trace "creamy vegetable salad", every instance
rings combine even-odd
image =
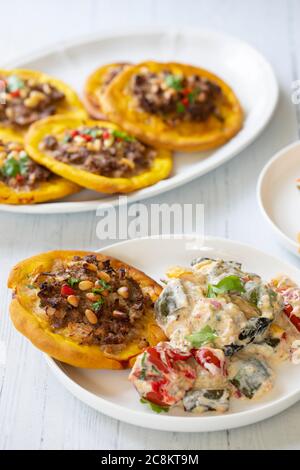
[[[256,400],[271,390],[275,379],[274,366],[281,361],[290,361],[295,364],[300,364],[300,288],[286,276],[281,276],[268,282],[263,281],[259,275],[243,271],[240,263],[218,259],[203,258],[195,260],[189,268],[175,267],[168,271],[164,289],[156,303],[156,318],[169,340],[154,347],[148,347],[137,359],[129,377],[141,397],[141,402],[147,404],[156,412],[168,411],[171,407],[178,406],[191,413],[201,413],[211,411],[222,413],[229,410],[231,397],[244,400]]]

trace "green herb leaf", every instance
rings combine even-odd
[[[207,325],[198,332],[192,334],[186,337],[186,339],[190,342],[192,346],[198,348],[208,343],[212,343],[218,337],[215,330],[214,330],[208,325]]]
[[[67,281],[70,286],[72,287],[77,286],[80,281],[81,280],[73,277],[70,277]]]
[[[8,177],[14,177],[18,174],[20,173],[20,168],[19,161],[14,158],[15,157],[11,157],[6,159],[1,169],[3,174]]]
[[[7,79],[8,89],[9,92],[13,92],[20,89],[24,88],[25,85],[23,80],[20,77],[13,75]]]
[[[26,287],[29,289],[35,289],[35,286],[32,284],[28,284]]]
[[[105,300],[101,299],[97,301],[92,304],[92,308],[96,313],[99,309],[100,311],[101,306],[103,305],[104,301]]]
[[[143,398],[141,398],[140,401],[143,404],[147,404],[152,410],[153,411],[157,413],[166,412],[170,411],[168,406],[161,406],[151,402],[150,401]]]
[[[26,152],[25,151],[21,151],[19,155],[19,173],[24,176],[25,175],[27,174],[28,170],[29,163],[30,161],[28,156]]]
[[[230,276],[225,277],[219,281],[219,283],[214,285],[210,284],[208,284],[207,296],[211,298],[215,297],[219,294],[223,294],[232,291],[240,292],[244,292],[245,290],[241,280],[238,276],[234,275],[230,275]]]
[[[109,284],[105,281],[102,279],[100,279],[96,282],[101,285],[103,289],[101,290],[111,290],[111,288],[110,284]]]
[[[178,75],[170,75],[172,74],[166,76],[165,82],[167,86],[176,90],[177,91],[183,90],[182,89],[182,76]]]
[[[184,105],[182,104],[184,103],[178,102],[176,105],[176,109],[177,113],[183,113],[185,110],[186,109]]]
[[[128,142],[132,142],[136,140],[135,138],[129,135],[125,132],[114,129],[112,132],[112,134],[114,137],[119,138]]]
[[[92,293],[97,294],[102,294],[102,293],[105,289],[102,287],[98,288],[94,288],[92,289]]]

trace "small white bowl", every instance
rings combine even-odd
[[[296,181],[300,176],[300,141],[297,141],[278,152],[267,164],[262,171],[259,178],[257,188],[257,195],[260,208],[264,216],[271,226],[284,247],[294,254],[300,256],[300,244],[297,240],[300,233],[300,192],[297,188]]]

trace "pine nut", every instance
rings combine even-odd
[[[91,310],[90,309],[86,309],[85,312],[86,317],[91,324],[96,324],[98,321],[96,314]]]
[[[26,107],[32,108],[36,107],[39,103],[45,99],[45,95],[41,92],[37,91],[31,91],[31,92],[28,98],[24,100],[24,103]]]
[[[121,319],[123,319],[127,318],[127,314],[124,312],[118,310],[114,310],[112,314],[113,316],[113,317]]]
[[[67,302],[74,307],[77,307],[79,303],[79,297],[78,297],[74,295],[69,295],[67,298]]]
[[[78,284],[79,289],[83,291],[91,289],[93,286],[94,285],[93,282],[86,280],[82,281]]]
[[[128,287],[124,286],[120,287],[117,291],[118,294],[125,299],[127,299],[129,296],[129,292]]]
[[[87,263],[83,266],[87,269],[91,271],[96,272],[97,270],[97,266],[91,263]]]
[[[101,279],[106,282],[110,282],[111,280],[111,278],[109,274],[104,271],[98,271],[97,276],[100,280]]]

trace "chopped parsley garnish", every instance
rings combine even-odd
[[[109,284],[105,281],[103,279],[99,279],[98,282],[98,284],[100,284],[104,290],[111,290],[111,288],[110,284]]]
[[[225,277],[219,281],[220,282],[214,285],[212,284],[208,284],[207,297],[212,298],[216,297],[219,294],[223,294],[231,291],[240,292],[240,293],[245,291],[243,284],[241,280],[238,276],[234,275],[230,275],[230,276]]]
[[[199,331],[188,336],[186,338],[190,343],[192,346],[198,348],[208,343],[212,343],[218,337],[215,330],[214,330],[208,325],[207,325]]]
[[[70,277],[67,281],[70,286],[73,287],[77,286],[80,281],[81,280],[73,277]]]
[[[183,113],[185,110],[186,109],[183,103],[179,102],[176,105],[176,109],[177,113]]]
[[[98,288],[94,288],[92,289],[92,293],[97,294],[102,294],[102,293],[105,289],[102,287]]]
[[[13,75],[7,79],[8,89],[9,92],[13,92],[18,90],[24,88],[25,85],[23,80],[20,77]]]
[[[190,104],[194,103],[200,91],[199,87],[198,89],[197,87],[195,90],[191,91],[188,95],[188,99]]]
[[[27,155],[26,152],[21,152],[20,155],[19,159],[17,159],[9,154],[2,167],[1,170],[4,176],[9,177],[14,177],[18,175],[18,174],[23,175],[27,174],[29,160]]]
[[[126,141],[127,142],[132,142],[136,140],[135,138],[127,134],[126,132],[114,129],[112,132],[112,135],[117,138],[119,138]]]
[[[157,413],[166,412],[170,411],[168,406],[161,406],[151,402],[148,400],[144,398],[141,398],[140,401],[143,404],[147,404],[152,410],[153,411]]]
[[[28,284],[26,287],[29,289],[35,289],[35,286],[32,284]]]
[[[172,74],[166,76],[165,82],[167,86],[176,90],[177,91],[183,90],[182,89],[182,76],[178,75],[170,75]]]
[[[100,310],[104,302],[104,301],[102,298],[92,304],[92,309],[96,312]]]

